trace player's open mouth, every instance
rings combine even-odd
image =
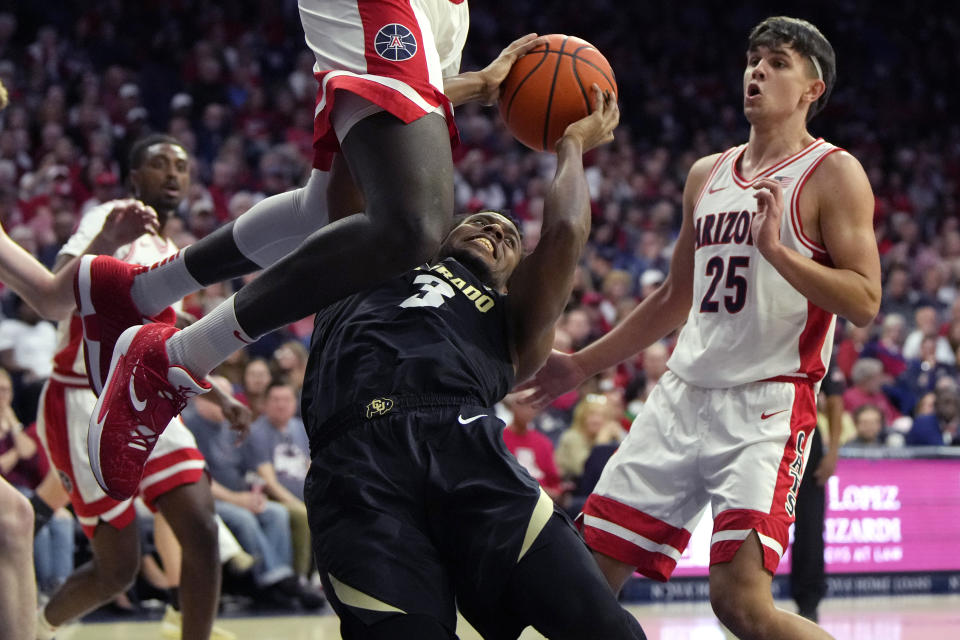
[[[750,83],[747,88],[747,97],[754,97],[759,96],[761,92],[759,86],[755,83]]]
[[[496,253],[494,245],[488,238],[481,236],[473,238],[469,241],[477,244],[481,246],[495,258],[496,258]]]

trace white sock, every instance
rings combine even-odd
[[[300,246],[306,237],[329,222],[326,195],[331,173],[314,169],[304,187],[271,196],[260,201],[236,220],[233,229],[233,239],[239,251],[247,258],[262,268],[271,265]]]
[[[256,341],[256,337],[249,336],[238,324],[234,308],[235,294],[218,305],[208,314],[195,323],[170,337],[166,344],[167,354],[171,364],[176,364],[186,367],[196,378],[202,378],[236,351]]]
[[[185,249],[150,266],[148,270],[137,275],[134,279],[131,294],[133,300],[139,310],[147,316],[152,316],[191,293],[204,287],[194,279],[187,269],[183,258]]]
[[[53,640],[57,629],[57,627],[53,626],[46,618],[44,608],[38,608],[36,635],[37,640]]]

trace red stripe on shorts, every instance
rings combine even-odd
[[[648,539],[657,544],[664,544],[672,546],[682,552],[686,547],[692,533],[682,528],[678,528],[631,507],[610,498],[596,494],[591,494],[583,508],[583,513],[611,522],[628,529]]]
[[[668,580],[676,565],[676,561],[672,558],[661,553],[647,550],[606,531],[584,524],[582,530],[585,541],[590,548],[595,551],[611,557],[633,567],[642,574],[652,579],[663,582]]]
[[[204,468],[195,467],[193,468],[186,468],[168,477],[141,490],[141,495],[147,507],[152,511],[158,511],[155,502],[159,497],[176,488],[185,485],[196,483],[202,478],[205,472]]]
[[[149,459],[146,464],[144,469],[143,478],[148,479],[151,475],[165,470],[175,465],[188,460],[205,460],[199,450],[195,448],[182,448],[161,456]]]

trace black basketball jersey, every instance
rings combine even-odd
[[[332,305],[317,314],[303,392],[303,413],[309,424],[320,427],[341,410],[383,397],[436,395],[472,398],[481,406],[493,406],[513,386],[514,370],[510,352],[506,296],[484,285],[476,276],[452,257],[434,265],[425,265]]]

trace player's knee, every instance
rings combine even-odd
[[[127,590],[134,583],[139,567],[139,558],[117,554],[106,562],[96,561],[96,572],[102,595],[105,598]]]
[[[590,612],[585,619],[591,621],[588,628],[583,630],[584,635],[570,636],[571,637],[590,637],[620,640],[645,640],[646,637],[640,625],[628,611],[618,606],[615,611],[610,611],[608,615],[598,616],[596,611]]]
[[[410,211],[381,223],[378,229],[379,242],[377,246],[386,256],[401,259],[408,263],[403,266],[413,266],[427,260],[436,254],[447,231],[448,221],[422,212]]]
[[[766,637],[765,630],[769,622],[772,612],[772,603],[768,603],[736,588],[720,589],[711,588],[710,600],[712,608],[718,619],[733,633],[739,638],[745,639]]]
[[[18,554],[28,547],[32,547],[33,511],[28,499],[11,487],[5,485],[0,492],[0,554]]]
[[[203,557],[213,556],[217,558],[218,550],[219,529],[213,512],[200,509],[190,520],[190,534],[187,540],[181,542],[185,552],[192,552]]]

